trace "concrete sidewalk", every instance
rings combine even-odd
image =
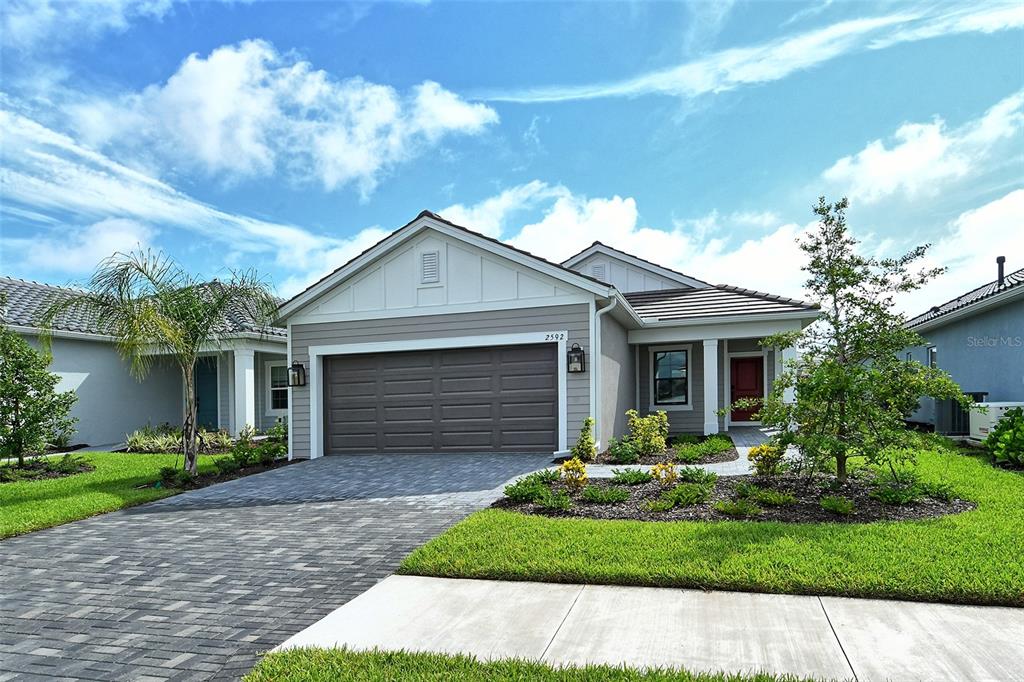
[[[522,658],[547,662],[554,665],[600,663],[638,667],[680,667],[693,671],[766,672],[836,680],[1020,680],[1024,653],[1024,609],[966,606],[842,598],[699,591],[678,589],[557,584],[392,576],[281,644],[277,650],[302,646],[468,653],[483,659]]]

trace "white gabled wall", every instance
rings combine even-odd
[[[624,293],[686,288],[686,285],[603,253],[595,253],[570,268],[587,276],[595,277],[615,286],[618,290]]]
[[[306,324],[322,322],[478,311],[482,310],[576,303],[591,300],[594,296],[547,275],[430,228],[367,267],[308,305],[290,319],[292,324]],[[439,277],[437,282],[423,283],[421,273],[422,258],[425,253],[438,254]]]

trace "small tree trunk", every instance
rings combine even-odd
[[[186,395],[183,422],[183,450],[185,470],[194,475],[197,473],[196,414],[196,407],[194,377],[193,367],[183,368]]]
[[[836,476],[838,481],[842,483],[847,480],[847,456],[843,453],[836,456]]]

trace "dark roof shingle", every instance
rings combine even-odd
[[[38,283],[0,275],[0,290],[7,298],[0,315],[4,324],[36,328],[40,326],[42,317],[49,306],[58,301],[83,292],[77,289]],[[250,333],[285,338],[288,330],[281,327],[261,328],[240,306],[232,306],[225,318],[226,335]],[[61,315],[54,323],[55,330],[94,334],[103,334],[97,319],[94,315],[75,310]]]
[[[954,311],[959,310],[999,293],[1024,285],[1024,267],[1005,276],[1003,287],[998,286],[998,280],[990,282],[942,304],[931,308],[926,312],[910,319],[906,325],[912,328],[941,317]]]
[[[640,292],[625,294],[627,300],[641,318],[647,321],[681,321],[693,319],[785,313],[813,312],[817,310],[817,306],[797,300],[727,285],[714,285],[706,288],[693,288]]]

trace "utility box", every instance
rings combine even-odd
[[[987,402],[978,404],[979,406],[986,407],[987,411],[983,413],[976,410],[970,410],[970,440],[983,441],[1001,418],[1009,411],[1015,408],[1024,408],[1024,402]]]

